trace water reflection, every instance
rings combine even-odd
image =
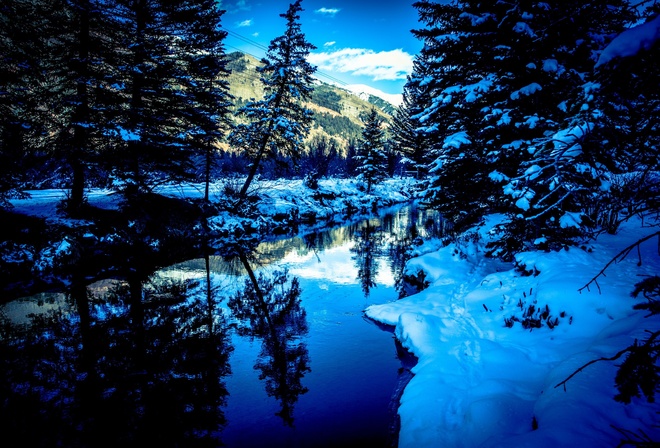
[[[87,286],[81,276],[73,274],[70,286],[59,299],[69,305],[29,315],[27,321],[17,322],[5,315],[2,319],[0,385],[1,406],[0,423],[13,440],[29,446],[147,446],[155,443],[160,446],[217,446],[217,436],[226,423],[223,410],[228,394],[222,378],[230,373],[227,319],[217,309],[218,298],[209,283],[206,295],[191,295],[200,285],[195,281],[157,280],[141,261],[138,253],[133,253],[125,279],[113,281],[110,288],[95,289],[95,284]]]
[[[51,446],[218,446],[232,427],[255,431],[260,422],[233,420],[227,411],[230,394],[242,395],[229,387],[245,359],[235,353],[239,338],[256,342],[259,352],[247,361],[257,374],[261,393],[273,398],[278,409],[268,410],[286,428],[323,446],[375,432],[384,439],[386,430],[374,423],[371,430],[362,419],[377,414],[373,407],[356,403],[358,396],[373,402],[384,396],[384,404],[363,403],[387,410],[393,382],[383,391],[366,392],[384,376],[383,364],[396,379],[398,364],[392,365],[391,341],[376,332],[370,333],[360,315],[364,303],[352,299],[355,294],[370,298],[401,282],[401,271],[418,236],[427,237],[429,213],[408,207],[385,216],[288,239],[262,242],[255,239],[212,249],[200,242],[197,258],[160,270],[159,255],[140,238],[127,235],[114,254],[105,254],[100,261],[94,254],[74,253],[67,289],[47,300],[15,301],[0,309],[0,428],[24,445]],[[112,273],[114,277],[89,284],[90,266]],[[325,443],[317,438],[322,424],[331,429],[334,420],[343,429],[325,433]],[[309,263],[292,274],[292,260],[308,257]],[[270,432],[253,445],[263,445]]]
[[[277,399],[281,407],[277,414],[287,426],[293,426],[294,418],[294,406],[300,396],[309,390],[301,384],[303,376],[311,370],[308,349],[302,338],[308,331],[305,309],[301,305],[301,291],[297,277],[290,278],[286,271],[276,271],[270,275],[262,273],[256,275],[245,252],[238,252],[237,257],[241,262],[247,274],[244,285],[230,300],[228,304],[234,318],[239,322],[238,331],[242,336],[261,338],[261,351],[257,362],[254,367],[260,371],[259,379],[265,381],[265,388],[268,395]]]
[[[351,250],[357,269],[357,278],[366,299],[368,298],[371,288],[375,287],[376,283],[375,279],[378,274],[378,257],[382,255],[381,253],[383,238],[383,230],[380,228],[378,220],[367,220],[357,229],[354,245]]]

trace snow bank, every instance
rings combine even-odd
[[[657,330],[660,324],[631,308],[636,301],[630,297],[633,285],[645,275],[657,273],[660,266],[655,240],[642,245],[643,264],[638,267],[636,257],[611,266],[597,284],[579,292],[620,250],[651,231],[630,223],[616,236],[607,236],[592,245],[590,250],[572,249],[554,253],[532,252],[520,254],[515,261],[519,268],[484,258],[480,249],[487,240],[489,225],[477,229],[469,243],[454,244],[423,254],[407,263],[407,273],[424,272],[431,286],[417,294],[391,303],[369,306],[364,313],[372,319],[395,326],[396,338],[420,360],[413,370],[414,376],[404,391],[399,408],[401,420],[400,447],[499,447],[616,446],[624,437],[614,427],[634,432],[642,428],[653,440],[660,440],[660,429],[656,427],[658,407],[641,399],[627,405],[614,401],[616,365],[611,362],[597,362],[570,380],[565,388],[556,386],[584,364],[596,358],[612,356],[636,340],[645,338],[644,329]],[[506,328],[505,320],[529,310],[530,305],[548,311],[548,320],[558,322],[552,330],[548,326],[525,330],[519,321]]]
[[[644,50],[648,50],[654,46],[660,38],[660,14],[653,19],[653,20],[629,29],[618,35],[601,53],[595,67],[596,68],[606,64],[615,59],[633,56]]]
[[[348,213],[352,214],[369,213],[374,209],[411,201],[418,190],[418,181],[407,177],[387,178],[372,187],[372,191],[368,195],[364,193],[364,186],[359,179],[324,178],[320,180],[318,189],[309,189],[301,179],[271,181],[263,180],[254,181],[251,190],[252,194],[259,196],[260,200],[254,207],[252,216],[245,218],[223,211],[210,218],[208,223],[211,229],[219,234],[233,233],[240,229],[267,230],[275,226],[297,225],[301,222],[318,221],[318,225],[322,226],[334,218],[341,219]],[[79,220],[74,220],[58,213],[59,203],[66,198],[67,190],[28,190],[30,198],[11,200],[14,211],[28,215],[43,217],[52,222],[73,227],[81,224]],[[188,199],[202,199],[204,194],[204,184],[178,184],[157,187],[156,192],[167,196]],[[121,196],[111,190],[94,189],[86,192],[89,204],[106,209],[117,209],[121,202]],[[241,187],[243,179],[218,181],[210,186],[210,200],[214,203],[220,203],[225,200],[224,191],[229,181]]]

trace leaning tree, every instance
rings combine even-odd
[[[260,79],[264,87],[264,96],[261,100],[249,102],[238,111],[238,115],[244,122],[238,124],[229,139],[235,147],[245,152],[252,160],[251,168],[239,194],[237,206],[245,200],[249,188],[258,170],[260,161],[266,157],[282,154],[295,160],[300,156],[303,146],[303,141],[312,123],[312,112],[304,106],[304,102],[311,99],[313,76],[316,68],[307,62],[307,57],[310,51],[317,48],[305,40],[300,24],[301,0],[289,5],[288,11],[280,16],[286,19],[287,25],[284,34],[271,41],[266,56],[262,61],[263,66],[259,68]]]

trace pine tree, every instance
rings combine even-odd
[[[412,5],[418,9],[420,20],[426,27],[412,32],[424,43],[414,75],[419,79],[419,86],[424,86],[425,94],[419,100],[430,99],[430,103],[418,105],[416,114],[411,117],[419,122],[419,128],[429,143],[431,161],[428,166],[430,174],[429,187],[426,193],[426,201],[439,210],[457,227],[469,224],[487,210],[487,199],[496,187],[487,177],[485,140],[481,138],[480,114],[488,104],[487,95],[493,91],[499,78],[488,66],[494,52],[497,19],[491,11],[504,6],[466,1],[461,1],[444,4],[427,1],[421,1]]]
[[[581,119],[593,123],[592,133],[588,150],[598,156],[592,165],[594,170],[599,167],[603,181],[598,183],[594,192],[598,194],[598,200],[587,210],[595,223],[610,232],[615,232],[620,221],[631,214],[657,209],[660,202],[660,179],[657,174],[660,169],[660,93],[655,87],[660,81],[660,46],[657,42],[653,45],[628,57],[609,58],[610,52],[605,50],[595,65],[594,79],[587,95],[583,99],[590,109],[581,112]],[[660,5],[656,4],[654,9],[647,11],[648,17],[639,26],[657,30],[660,26]]]
[[[306,41],[300,25],[301,0],[298,0],[290,5],[286,13],[279,15],[287,21],[285,33],[271,41],[262,67],[259,68],[260,79],[264,87],[264,98],[259,101],[250,102],[239,110],[239,115],[249,121],[238,125],[230,137],[233,144],[251,157],[252,163],[249,173],[240,191],[238,201],[245,201],[249,187],[257,173],[261,159],[282,154],[295,160],[299,157],[303,144],[303,140],[312,123],[312,112],[304,107],[303,102],[311,99],[314,67],[307,62],[307,56],[315,47]]]
[[[0,207],[8,208],[12,205],[7,200],[26,195],[23,191],[23,176],[27,170],[25,163],[29,154],[33,152],[34,140],[41,132],[40,126],[42,122],[36,114],[35,91],[42,81],[41,59],[43,46],[37,29],[44,24],[45,16],[40,10],[44,5],[38,2],[13,0],[9,2],[4,2],[0,8]]]
[[[370,193],[373,184],[379,181],[385,177],[386,167],[386,156],[384,152],[385,140],[384,132],[381,126],[382,122],[374,107],[364,122],[365,125],[362,132],[362,138],[358,145],[356,159],[358,163],[357,168],[359,175],[366,183],[366,192]]]
[[[176,42],[179,55],[180,63],[184,69],[179,80],[183,105],[181,111],[182,124],[187,134],[185,144],[191,147],[194,154],[201,156],[205,190],[204,199],[208,203],[212,169],[215,162],[219,144],[232,127],[230,113],[232,98],[229,92],[227,61],[224,50],[223,41],[228,33],[220,28],[221,18],[225,11],[221,10],[216,0],[186,0],[177,5],[175,12],[175,23],[181,28],[175,32],[179,38]]]
[[[605,109],[597,105],[599,85],[593,78],[594,56],[598,54],[612,37],[625,28],[632,16],[626,2],[613,2],[607,5],[595,5],[587,1],[556,5],[541,26],[529,20],[530,28],[539,36],[530,43],[530,54],[539,54],[543,73],[535,73],[544,92],[538,104],[521,95],[512,102],[515,113],[532,111],[538,130],[531,129],[516,133],[523,138],[514,142],[522,152],[516,171],[497,171],[492,175],[503,179],[504,193],[501,200],[508,203],[509,220],[503,228],[506,244],[497,249],[510,253],[532,246],[548,248],[559,248],[591,233],[598,218],[599,199],[608,187],[611,170],[624,159],[621,154],[613,155],[607,137],[598,134],[599,123],[607,116],[618,116],[622,112],[613,110],[603,113]],[[571,26],[558,26],[568,22]]]
[[[403,90],[403,103],[395,110],[390,128],[394,149],[404,157],[403,163],[413,169],[417,179],[425,178],[428,174],[430,144],[424,132],[419,131],[422,125],[419,120],[419,114],[431,104],[430,89],[426,71],[428,66],[423,59],[425,55],[421,54],[416,56],[413,62],[413,73],[409,75]]]
[[[177,21],[176,4],[158,0],[112,0],[108,2],[110,14],[119,33],[113,45],[110,63],[113,70],[107,74],[113,85],[107,100],[116,139],[116,150],[109,159],[114,176],[122,182],[127,194],[148,191],[156,184],[166,181],[183,181],[193,179],[192,148],[185,141],[184,126],[181,117],[187,104],[183,99],[182,83],[184,66],[177,49],[179,38],[176,34],[180,27]]]
[[[100,155],[107,147],[105,119],[97,93],[102,89],[105,81],[107,67],[104,62],[107,43],[113,39],[106,28],[108,21],[103,9],[103,3],[93,0],[66,0],[59,5],[53,4],[54,9],[47,31],[50,40],[49,69],[50,75],[56,84],[49,89],[53,97],[47,100],[51,105],[50,109],[56,118],[52,133],[56,136],[54,144],[55,151],[54,155],[68,166],[70,171],[67,176],[69,180],[70,191],[66,207],[71,214],[79,211],[84,202],[84,190],[88,185],[88,177],[96,175],[96,167]]]
[[[446,4],[424,1],[414,3],[426,28],[413,31],[424,43],[421,60],[425,73],[421,84],[430,91],[431,103],[414,117],[431,144],[434,159],[429,166],[432,176],[426,199],[458,227],[466,226],[488,212],[519,212],[525,192],[511,200],[509,187],[502,194],[502,185],[520,173],[521,167],[530,168],[536,150],[548,136],[558,132],[570,113],[567,100],[574,96],[584,82],[583,75],[587,69],[590,54],[601,44],[593,38],[619,20],[618,7],[623,1],[597,6],[588,1],[567,3],[558,1],[540,2],[518,0],[491,4],[474,1],[460,1]]]

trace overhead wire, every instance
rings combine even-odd
[[[243,36],[235,31],[225,28],[225,31],[227,31],[228,35],[238,39],[261,50],[266,51],[269,49],[267,47],[244,36]],[[316,73],[318,77],[324,77],[337,84],[344,87],[349,85],[348,83],[337,78],[329,74],[322,71],[317,70]],[[232,48],[238,51],[249,55],[259,60],[263,58],[231,45],[225,44],[226,47]]]

